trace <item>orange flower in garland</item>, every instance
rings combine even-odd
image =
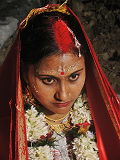
[[[86,121],[83,123],[76,124],[76,126],[80,126],[78,133],[80,133],[85,135],[87,131],[88,131],[90,127],[90,123],[89,123]]]
[[[88,131],[90,127],[90,123],[89,123],[86,121],[83,123],[76,124],[76,125],[72,127],[71,125],[71,128],[69,128],[66,130],[64,132],[67,138],[67,139],[71,139],[78,138],[81,134],[85,135],[87,131]]]

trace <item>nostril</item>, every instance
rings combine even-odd
[[[61,90],[58,92],[56,92],[54,96],[55,100],[60,101],[66,101],[68,98],[70,94],[70,93],[65,92],[67,91]]]
[[[60,101],[61,103],[62,100],[54,95],[54,99],[57,101]]]
[[[60,98],[59,93],[57,91],[54,96],[54,99],[58,101],[62,101]]]

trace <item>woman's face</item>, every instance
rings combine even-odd
[[[34,64],[29,66],[28,75],[28,83],[35,98],[44,106],[46,110],[52,112],[52,113],[63,114],[67,113],[73,105],[73,104],[79,95],[84,85],[85,79],[85,61],[83,56],[79,57],[71,52],[64,54],[57,53],[46,58],[44,58],[40,63],[39,62],[35,68]]]

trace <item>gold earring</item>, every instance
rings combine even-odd
[[[32,99],[32,93],[28,84],[27,85],[27,86],[25,90],[25,92],[26,98],[31,99]]]

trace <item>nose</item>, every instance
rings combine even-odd
[[[60,101],[64,101],[65,103],[66,99],[67,101],[70,94],[70,92],[68,92],[69,88],[68,90],[68,85],[67,84],[63,82],[64,83],[62,83],[59,85],[57,90],[55,94],[55,98]]]

